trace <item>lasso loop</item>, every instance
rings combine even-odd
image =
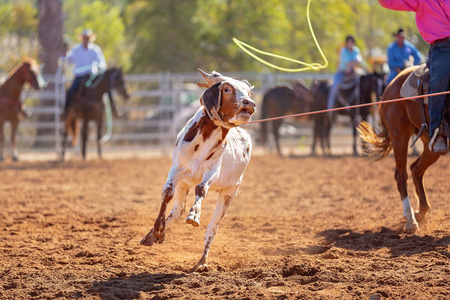
[[[249,55],[260,62],[268,66],[276,69],[281,71],[290,72],[300,72],[310,70],[315,70],[317,71],[327,67],[328,65],[328,61],[325,56],[317,40],[312,27],[310,19],[310,6],[311,0],[308,0],[307,7],[307,19],[310,31],[312,35],[315,44],[318,50],[325,62],[323,65],[318,63],[308,63],[282,56],[260,50],[245,43],[235,38],[233,38],[234,43],[242,50]],[[305,66],[305,67],[293,69],[291,68],[284,68],[273,64],[259,57],[250,51],[247,49],[249,49],[260,54],[288,61]]]

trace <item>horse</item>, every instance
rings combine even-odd
[[[338,91],[335,103],[336,108],[340,107],[351,106],[360,104],[364,104],[372,102],[372,93],[375,93],[377,100],[381,97],[382,92],[384,88],[384,74],[375,73],[365,74],[367,75],[356,76],[355,79],[347,83],[343,83]],[[357,127],[361,121],[367,121],[369,115],[371,110],[368,106],[360,108],[344,110],[340,110],[339,113],[350,117],[353,131],[353,155],[358,157],[357,144]],[[326,109],[325,105],[322,109]],[[363,143],[363,148],[365,147]]]
[[[262,119],[281,116],[289,114],[305,112],[309,110],[310,105],[313,100],[314,94],[301,82],[297,82],[292,88],[285,86],[280,86],[270,89],[264,94],[262,103],[261,116]],[[279,129],[282,123],[282,119],[272,121],[272,133],[274,137],[277,153],[281,156],[282,154],[279,141],[280,138]],[[268,122],[261,122],[261,143],[266,146],[268,134]]]
[[[79,121],[82,120],[82,139],[81,146],[82,156],[85,161],[86,157],[86,149],[88,138],[88,125],[89,121],[95,121],[97,128],[97,150],[100,160],[102,156],[101,145],[101,141],[103,118],[105,107],[102,98],[106,92],[109,96],[111,103],[113,103],[112,90],[117,90],[120,95],[125,99],[129,98],[128,92],[125,86],[125,82],[123,77],[121,68],[108,68],[105,72],[98,75],[92,82],[93,83],[86,88],[86,82],[82,83],[73,100],[70,104],[65,117],[65,128],[62,141],[60,161],[64,161],[67,135],[72,135],[72,146],[76,145],[77,139],[79,132]]]
[[[11,124],[11,138],[12,158],[13,162],[18,160],[18,151],[16,145],[16,137],[18,126],[22,116],[28,116],[21,101],[20,97],[22,89],[25,83],[27,83],[33,88],[37,90],[43,87],[44,83],[40,74],[39,66],[34,59],[26,59],[12,70],[0,88],[0,161],[4,160],[3,150],[4,146],[4,135],[3,130],[5,121],[9,121]]]
[[[363,123],[359,127],[361,138],[372,146],[369,150],[370,154],[378,156],[378,160],[383,159],[392,149],[394,154],[396,168],[395,169],[395,178],[400,196],[403,203],[403,216],[407,218],[406,229],[407,232],[415,232],[419,230],[419,223],[425,222],[426,213],[430,210],[430,205],[425,190],[423,182],[423,177],[429,166],[433,164],[439,159],[440,155],[432,152],[428,147],[430,141],[430,137],[427,131],[420,135],[420,139],[424,145],[422,154],[410,165],[411,174],[415,188],[415,194],[419,201],[419,210],[414,213],[410,203],[407,188],[407,161],[408,147],[410,138],[413,133],[418,133],[421,126],[422,120],[418,101],[403,101],[379,105],[379,110],[381,132],[375,132],[369,123]],[[388,85],[382,96],[382,101],[400,98],[400,90],[403,84],[408,77],[418,66],[414,66],[406,69],[399,73],[395,79]],[[427,120],[429,120],[427,105],[425,108]],[[447,110],[446,115],[450,114]]]

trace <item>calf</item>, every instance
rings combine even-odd
[[[185,210],[186,198],[191,188],[195,187],[195,201],[185,222],[196,227],[200,226],[201,204],[210,189],[217,190],[219,195],[214,214],[207,228],[203,255],[193,270],[207,270],[207,260],[210,247],[217,232],[219,223],[225,215],[240,186],[244,172],[249,162],[251,153],[251,139],[249,134],[237,126],[247,123],[255,111],[255,103],[251,98],[251,91],[253,87],[245,80],[239,80],[224,76],[216,72],[208,74],[199,69],[199,71],[208,83],[197,83],[201,87],[208,87],[199,100],[202,106],[178,135],[172,157],[172,165],[162,193],[162,201],[159,213],[153,227],[145,236],[140,243],[147,246],[163,242],[165,238],[165,229],[168,224],[183,214]],[[175,201],[172,211],[166,219],[166,207],[174,196]]]

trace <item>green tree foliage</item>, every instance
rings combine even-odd
[[[7,71],[11,70],[16,65],[20,62],[23,57],[37,57],[38,50],[37,35],[37,22],[38,24],[37,10],[32,1],[28,0],[19,0],[14,2],[6,1],[0,2],[0,18],[1,22],[0,31],[0,43],[2,50],[2,54],[0,58],[0,67]]]
[[[125,16],[130,44],[133,45],[132,70],[140,72],[172,71],[180,72],[193,71],[197,67],[227,71],[260,71],[269,69],[240,50],[231,40],[235,37],[261,50],[307,62],[323,62],[311,35],[306,16],[307,0],[273,0],[269,1],[247,0],[188,0],[184,1],[168,0],[134,0],[127,5]],[[381,7],[376,0],[312,0],[310,14],[313,29],[319,43],[330,63],[326,72],[334,72],[337,62],[339,49],[342,45],[347,34],[353,34],[366,59],[371,55],[384,53],[387,46],[393,39],[392,35],[399,27],[403,27],[413,36],[419,36],[412,13],[391,11]],[[298,68],[299,65],[272,58],[265,57],[268,61],[284,67]],[[421,50],[426,51],[426,44],[419,38],[417,42]]]
[[[123,65],[130,72],[192,72],[198,67],[223,71],[274,71],[242,52],[232,41],[233,37],[265,51],[307,62],[323,62],[310,33],[306,16],[307,0],[147,0],[64,0],[65,30],[72,46],[79,42],[78,37],[83,28],[90,27],[97,35],[96,43],[103,49],[108,65]],[[404,27],[410,38],[425,55],[429,47],[421,38],[415,24],[414,13],[392,11],[382,8],[376,0],[312,0],[310,14],[313,29],[319,43],[330,63],[325,72],[333,72],[337,64],[338,52],[347,34],[353,34],[365,58],[385,53],[387,45],[393,41],[392,33],[400,27]],[[24,55],[37,56],[37,48],[33,42],[37,33],[37,0],[0,0],[0,19],[2,23],[0,30],[3,53],[0,63],[0,67]],[[295,68],[300,66],[292,63],[266,57],[268,61],[284,67]]]

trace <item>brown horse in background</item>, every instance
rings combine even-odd
[[[393,149],[396,165],[395,174],[395,178],[397,182],[397,187],[403,202],[403,215],[407,218],[406,229],[409,232],[415,232],[419,230],[419,222],[425,221],[425,216],[430,207],[423,182],[423,177],[428,167],[437,161],[440,155],[436,154],[429,150],[428,146],[430,139],[428,132],[424,131],[420,138],[424,145],[423,152],[410,166],[411,173],[415,188],[416,195],[419,201],[419,210],[414,213],[410,203],[407,188],[407,160],[408,146],[411,135],[415,132],[417,134],[421,126],[421,120],[419,102],[412,100],[398,102],[385,104],[379,106],[379,113],[381,121],[381,133],[375,133],[372,127],[367,123],[363,123],[359,128],[362,139],[372,145],[371,153],[379,155],[379,159],[384,158]],[[387,100],[400,98],[400,90],[407,77],[419,66],[415,66],[403,70],[387,87],[382,96],[382,101]],[[428,108],[425,107],[427,118],[429,121],[428,112]]]
[[[308,111],[314,96],[312,91],[306,87],[303,83],[297,82],[292,89],[287,86],[278,86],[267,91],[264,95],[262,103],[261,115],[261,119],[281,116],[291,114],[300,113]],[[271,121],[272,128],[272,132],[275,141],[276,149],[279,155],[282,155],[280,144],[280,136],[279,129],[282,123],[282,119]],[[268,137],[268,122],[261,122],[261,141],[263,145],[266,145]]]
[[[89,87],[85,87],[86,82],[82,82],[79,89],[76,93],[75,97],[68,108],[65,120],[65,129],[62,141],[61,154],[60,160],[64,162],[67,135],[72,134],[72,146],[76,145],[77,139],[79,132],[79,121],[83,121],[82,130],[82,138],[81,149],[83,159],[86,159],[86,150],[88,138],[88,125],[89,121],[94,121],[97,126],[97,147],[99,159],[102,155],[101,148],[101,143],[103,119],[105,108],[102,98],[104,94],[108,94],[111,103],[113,103],[112,92],[115,88],[123,98],[128,99],[129,95],[126,88],[121,68],[109,68],[103,73],[97,76]]]
[[[29,59],[24,61],[10,72],[8,77],[0,88],[0,160],[4,160],[3,150],[4,146],[4,134],[3,130],[5,121],[9,121],[11,124],[11,139],[12,157],[13,161],[18,161],[18,151],[16,145],[16,136],[19,123],[22,117],[27,115],[23,109],[24,108],[20,98],[22,89],[25,83],[29,83],[35,90],[40,89],[43,85],[43,81],[40,76],[39,67],[35,60]]]

